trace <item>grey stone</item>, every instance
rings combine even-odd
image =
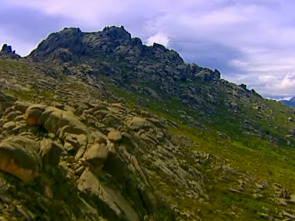
[[[40,144],[40,149],[39,153],[41,156],[43,164],[43,166],[58,167],[59,162],[61,153],[64,151],[63,147],[55,142],[49,139],[43,139]]]

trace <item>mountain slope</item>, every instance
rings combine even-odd
[[[220,72],[185,63],[177,53],[157,44],[147,48],[138,38],[133,38],[124,28],[108,27],[99,32],[85,33],[75,28],[67,28],[59,32],[51,34],[26,58],[0,56],[1,124],[0,160],[7,163],[1,165],[0,218],[20,220],[271,220],[292,219],[295,213],[294,178],[295,173],[294,136],[294,110],[277,102],[264,99],[253,90],[248,90],[245,85],[235,85],[220,78]],[[18,151],[22,151],[24,159],[18,159]],[[31,144],[35,149],[28,148]]]
[[[176,52],[167,49],[160,45],[155,44],[151,47],[144,46],[138,38],[131,38],[130,34],[122,27],[107,27],[102,32],[84,33],[75,28],[69,28],[57,33],[52,34],[35,49],[28,58],[34,61],[41,61],[50,64],[54,63],[60,70],[66,74],[91,76],[119,89],[135,95],[141,95],[161,104],[172,103],[183,106],[187,111],[191,111],[194,119],[190,123],[194,124],[205,119],[207,124],[220,126],[220,121],[227,120],[234,125],[228,128],[230,130],[234,128],[233,134],[245,133],[245,120],[250,122],[252,128],[260,128],[251,134],[262,137],[268,135],[287,143],[284,136],[288,134],[292,124],[288,124],[288,120],[284,120],[282,129],[270,128],[271,123],[277,124],[277,119],[273,119],[272,112],[279,116],[281,111],[274,109],[274,102],[265,100],[253,90],[249,91],[245,85],[238,86],[221,79],[218,71],[200,67],[195,64],[186,64]],[[69,62],[63,61],[64,57],[70,57]],[[288,110],[287,117],[291,117],[292,111]],[[166,112],[173,111],[170,107]]]
[[[280,100],[280,102],[286,105],[291,107],[295,107],[295,97],[293,97],[289,100]]]

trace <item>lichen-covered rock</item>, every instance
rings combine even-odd
[[[42,105],[33,105],[29,107],[28,108],[25,113],[25,118],[28,125],[33,125],[31,126],[38,125],[42,125],[42,121],[41,123],[40,118],[42,114],[45,110],[46,106]]]
[[[84,157],[85,159],[90,161],[94,160],[96,161],[100,160],[104,160],[106,159],[108,155],[108,151],[107,147],[103,144],[96,143],[93,145],[85,152]]]
[[[78,183],[78,189],[82,192],[91,194],[97,197],[99,201],[101,201],[109,211],[109,216],[113,217],[112,220],[119,220],[138,221],[140,220],[137,213],[127,200],[117,191],[108,187],[99,181],[95,175],[89,170],[85,170],[83,174],[80,177]]]
[[[113,130],[109,132],[108,135],[107,134],[109,140],[113,142],[116,142],[122,139],[122,135],[121,135],[120,131]]]
[[[40,105],[32,105],[26,110],[25,116],[26,122],[30,125],[39,125],[43,126],[43,128],[49,132],[54,134],[66,143],[65,148],[69,151],[77,151],[80,147],[84,147],[87,145],[88,141],[93,139],[93,137],[90,130],[70,111],[64,111],[57,108],[48,106]]]
[[[90,130],[80,121],[78,119],[72,112],[66,111],[61,110],[53,107],[47,107],[45,111],[43,113],[40,119],[45,129],[54,133],[62,139],[64,139],[66,133],[73,134],[90,134]]]
[[[2,115],[6,109],[12,106],[15,101],[18,101],[16,100],[18,99],[13,96],[9,94],[5,93],[2,91],[0,91],[0,115]]]
[[[106,159],[107,159],[108,155],[108,150],[104,143],[96,143],[90,147],[85,153],[83,156],[90,164],[90,169],[95,173],[99,173],[103,166]]]
[[[145,118],[137,117],[138,116],[134,117],[128,122],[129,129],[130,128],[134,130],[138,130],[144,128],[142,129],[146,128],[149,128],[150,126],[150,124]]]
[[[42,159],[43,167],[58,167],[59,162],[60,160],[60,156],[63,150],[64,150],[63,147],[50,139],[43,139],[40,144],[40,149],[39,153]]]
[[[39,175],[41,168],[41,160],[38,154],[39,147],[39,143],[31,139],[21,136],[16,136],[14,137],[10,137],[0,143],[0,170],[4,171],[13,175],[21,179],[25,182],[32,182]]]
[[[48,107],[41,105],[31,105],[27,110],[25,114],[26,119],[28,124],[33,125],[42,125],[46,130],[54,133],[60,137],[64,139],[65,133],[80,134],[81,133],[85,134],[89,134],[89,129],[80,121],[78,119],[72,112],[68,111],[64,111],[57,108],[52,107]],[[30,123],[31,120],[34,123]]]

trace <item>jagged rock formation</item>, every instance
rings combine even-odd
[[[166,49],[161,45],[155,43],[152,47],[144,46],[139,38],[134,38],[122,27],[106,27],[102,32],[85,33],[76,28],[67,28],[59,32],[50,35],[30,54],[28,58],[34,61],[58,64],[62,66],[61,68],[64,73],[81,74],[94,76],[98,78],[105,76],[114,82],[117,87],[124,88],[128,90],[142,93],[155,99],[170,97],[174,98],[193,109],[203,112],[209,112],[214,110],[218,106],[223,106],[226,104],[233,106],[241,100],[249,100],[249,94],[260,96],[253,91],[249,92],[244,85],[238,86],[220,79],[220,73],[217,69],[213,71],[207,68],[202,68],[195,64],[186,64],[176,51]],[[214,99],[217,97],[225,97],[230,93],[236,94],[235,101]],[[218,90],[219,86],[227,90]]]
[[[272,220],[293,219],[295,215],[295,201],[293,184],[294,168],[294,124],[295,114],[293,110],[273,101],[265,100],[254,91],[249,91],[245,85],[235,85],[220,78],[220,71],[200,67],[195,64],[188,64],[174,51],[157,44],[150,47],[143,45],[140,39],[134,38],[122,27],[108,27],[99,32],[85,33],[76,28],[67,28],[59,32],[51,34],[26,58],[16,59],[10,47],[3,45],[0,61],[0,220],[143,220],[147,221],[162,220]]]
[[[169,50],[159,44],[155,44],[151,47],[144,46],[139,38],[131,38],[131,36],[123,27],[119,28],[115,27],[106,27],[102,32],[87,33],[81,32],[81,30],[77,28],[66,28],[61,32],[50,34],[47,39],[41,42],[37,49],[32,52],[29,57],[36,61],[45,61],[50,62],[54,61],[59,62],[69,62],[74,63],[83,60],[89,62],[101,58],[98,56],[105,54],[112,56],[118,60],[121,59],[135,63],[136,61],[143,60],[143,58],[151,58],[156,60],[178,64],[183,64],[183,60],[175,51]]]
[[[8,44],[4,44],[2,47],[2,48],[0,52],[0,57],[5,58],[15,59],[19,59],[20,57],[19,55],[14,52],[16,51],[12,51],[12,47],[7,45]]]

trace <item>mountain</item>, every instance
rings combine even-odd
[[[295,107],[295,97],[293,97],[289,100],[280,100],[280,102],[286,105],[291,107]]]
[[[161,220],[293,220],[295,215],[295,197],[294,180],[295,172],[294,109],[275,101],[265,99],[253,90],[248,90],[246,85],[236,85],[220,78],[220,72],[184,62],[178,53],[161,45],[144,46],[139,38],[134,38],[122,27],[106,27],[102,31],[86,33],[77,28],[68,28],[50,35],[38,45],[29,56],[22,58],[15,54],[9,46],[5,45],[0,53],[0,220]]]

